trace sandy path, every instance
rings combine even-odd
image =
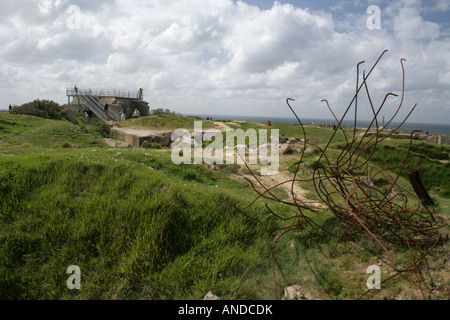
[[[223,132],[226,132],[227,130],[231,130],[233,129],[224,123],[222,122],[214,122],[214,124],[217,128],[218,129]]]
[[[249,174],[234,175],[230,175],[231,178],[242,181],[248,181],[244,179],[246,178],[253,183],[253,187],[257,190],[262,193],[266,191],[265,189],[269,189],[276,187],[276,189],[284,189],[289,196],[285,199],[280,199],[289,202],[294,202],[293,195],[296,201],[300,204],[304,204],[312,207],[318,209],[324,207],[318,203],[307,198],[308,191],[302,188],[298,182],[294,183],[293,191],[292,188],[292,180],[295,176],[293,174],[286,172],[279,172],[274,175],[270,175],[262,176],[256,175],[256,180],[253,175]],[[266,193],[269,197],[270,197],[270,194]],[[257,195],[255,192],[255,196]]]

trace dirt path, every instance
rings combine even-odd
[[[214,124],[217,128],[218,129],[223,132],[226,132],[227,130],[231,130],[233,129],[224,123],[222,122],[214,122]]]
[[[296,201],[300,204],[306,204],[314,208],[318,209],[323,207],[320,203],[313,201],[307,198],[308,191],[302,188],[298,182],[295,183],[292,190],[292,184],[293,174],[286,172],[278,172],[277,174],[273,175],[260,176],[256,174],[256,179],[252,174],[230,175],[230,177],[237,180],[249,182],[245,178],[252,182],[254,188],[262,193],[268,189],[272,191],[272,192],[276,189],[283,189],[288,193],[288,197],[284,199],[279,199],[289,202],[294,202],[293,195]],[[266,194],[270,196],[267,192]],[[257,195],[255,192],[255,196]]]

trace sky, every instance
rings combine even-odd
[[[372,105],[377,110],[387,94],[391,93],[379,114],[389,120],[403,101],[402,108],[394,120],[402,120],[417,103],[409,122],[449,124],[450,117],[450,0],[401,0],[395,1],[373,0],[304,1],[232,0],[1,0],[0,5],[0,109],[6,110],[9,105],[19,105],[37,99],[50,99],[62,104],[67,103],[66,88],[110,89],[135,91],[144,88],[144,98],[152,108],[167,108],[182,114],[278,117],[293,117],[285,102],[288,97],[296,100],[290,104],[300,118],[332,119],[332,114],[322,100],[326,98],[335,114],[340,118],[351,102],[356,91],[357,63],[365,61],[359,68],[359,83],[384,50],[388,50],[367,80]],[[373,113],[364,87],[358,98],[358,119],[368,120]],[[405,59],[405,94],[402,101],[402,71],[401,59]],[[346,119],[352,119],[353,110]]]

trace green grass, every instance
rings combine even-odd
[[[303,131],[300,125],[296,124],[296,125],[291,124],[273,123],[271,127],[263,123],[263,125],[255,123],[249,122],[243,122],[239,128],[244,130],[251,129],[259,130],[260,129],[267,129],[270,137],[272,128],[278,130],[280,134],[288,138],[303,139],[304,135]],[[333,134],[333,131],[327,128],[311,125],[304,125],[307,140],[312,143],[320,145],[324,145],[330,139]],[[343,133],[341,131],[337,131],[333,140],[333,143],[340,143],[345,141]]]
[[[438,194],[443,198],[450,198],[450,163],[441,161],[448,160],[450,152],[450,146],[442,146],[418,141],[414,141],[411,149],[411,153],[406,162],[406,169],[402,176],[407,180],[407,175],[413,168],[420,168],[419,173],[422,181],[427,190]],[[409,146],[409,141],[404,141],[392,140],[377,148],[371,160],[378,165],[384,167],[386,163],[396,164],[396,168],[400,166],[406,158],[406,154]],[[399,170],[392,169],[394,173]]]
[[[105,146],[102,134],[105,135],[104,125],[99,121],[94,120],[85,122],[83,118],[78,119],[80,125],[75,125],[65,119],[61,120],[53,120],[27,115],[12,115],[8,113],[0,113],[0,140],[13,145],[21,145],[26,147],[43,148],[58,148],[65,143],[77,147]]]
[[[274,299],[274,291],[270,257],[273,240],[281,231],[274,230],[253,241],[256,237],[269,228],[290,226],[296,221],[276,219],[265,206],[265,201],[260,199],[245,212],[259,221],[234,213],[234,204],[240,201],[240,207],[250,203],[257,196],[246,184],[230,179],[229,174],[240,175],[237,166],[221,164],[216,172],[199,165],[173,165],[169,150],[110,148],[104,144],[105,129],[100,122],[79,120],[78,126],[66,121],[0,113],[0,299],[201,299],[209,290],[225,299]],[[366,288],[366,268],[384,258],[376,244],[366,239],[338,243],[336,238],[327,234],[295,230],[281,237],[274,254],[279,298],[287,285],[299,284],[315,299],[357,299]],[[430,164],[430,170],[444,170],[446,147],[418,143],[412,154]],[[126,126],[145,126],[152,123],[162,126],[189,127],[194,119],[169,116],[165,119],[148,117],[127,120]],[[391,299],[414,284],[414,275],[410,274],[385,286],[383,291],[369,295],[375,299]],[[446,187],[445,181],[436,179],[434,184],[427,182],[441,212],[448,216],[449,198],[440,190]],[[338,233],[344,229],[327,210],[318,214],[312,214],[316,223]],[[66,268],[75,264],[81,268],[82,290],[68,290]],[[308,139],[322,145],[333,132],[328,129],[306,125]],[[447,244],[439,247],[426,263],[437,270],[445,263],[449,248]],[[398,161],[396,151],[404,148],[404,141],[394,140],[374,160],[388,153],[390,161]],[[300,138],[297,126],[273,124],[272,128],[279,128],[282,135]],[[408,248],[395,248],[394,254],[395,263],[408,264]],[[272,210],[285,217],[293,215],[292,208],[268,201]],[[329,150],[334,155],[340,154],[339,144],[345,142],[339,134]],[[251,123],[243,123],[242,130],[271,128]],[[311,152],[304,158],[308,163],[316,160],[317,152]],[[275,191],[279,197],[286,197],[286,192],[280,189]],[[444,283],[447,275],[440,273],[436,276]],[[290,162],[281,164],[283,168],[293,167]],[[384,265],[382,271],[392,272]],[[305,189],[312,190],[312,186],[304,185]],[[337,254],[331,255],[336,245]],[[435,295],[439,300],[446,296]]]
[[[248,242],[263,228],[240,215],[233,215],[233,204],[251,194],[237,183],[233,189],[223,187],[217,178],[188,167],[176,169],[164,166],[168,159],[159,159],[160,153],[150,154],[135,150],[89,150],[75,150],[69,154],[63,151],[50,155],[22,155],[11,158],[1,158],[1,225],[0,248],[2,259],[0,266],[0,297],[10,299],[62,299],[69,298],[92,299],[199,299],[210,290],[230,299],[245,298],[252,288],[239,285],[252,269],[262,262],[263,244],[248,248]],[[69,292],[65,286],[65,268],[74,264],[82,268],[83,286],[79,292]],[[149,168],[149,164],[159,169]]]

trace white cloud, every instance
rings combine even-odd
[[[448,0],[437,0],[434,8],[433,9],[433,10],[438,11],[446,11],[450,10],[450,1]]]
[[[406,58],[407,87],[409,98],[417,100],[427,110],[425,121],[441,120],[447,113],[448,85],[450,81],[450,45],[445,26],[425,19],[422,14],[425,10],[423,1],[375,1],[383,9],[381,30],[370,30],[366,27],[367,13],[363,4],[358,3],[353,11],[341,13],[353,3],[345,0],[338,6],[316,11],[276,2],[270,10],[263,10],[240,1],[222,0],[191,0],[117,1],[19,0],[1,2],[0,7],[0,108],[29,101],[38,98],[51,98],[63,104],[66,100],[64,88],[76,84],[80,87],[112,88],[133,90],[142,86],[152,107],[168,107],[184,113],[291,116],[283,101],[288,97],[297,99],[295,103],[304,117],[330,117],[327,109],[320,101],[326,97],[338,112],[343,111],[354,94],[357,62],[366,60],[361,70],[368,69],[385,48],[390,50],[369,82],[376,100],[381,100],[390,89],[398,92],[401,88],[400,58]],[[81,29],[69,30],[66,24],[68,17],[67,8],[71,5],[79,5],[81,16]],[[430,10],[449,10],[448,1],[436,1]]]

